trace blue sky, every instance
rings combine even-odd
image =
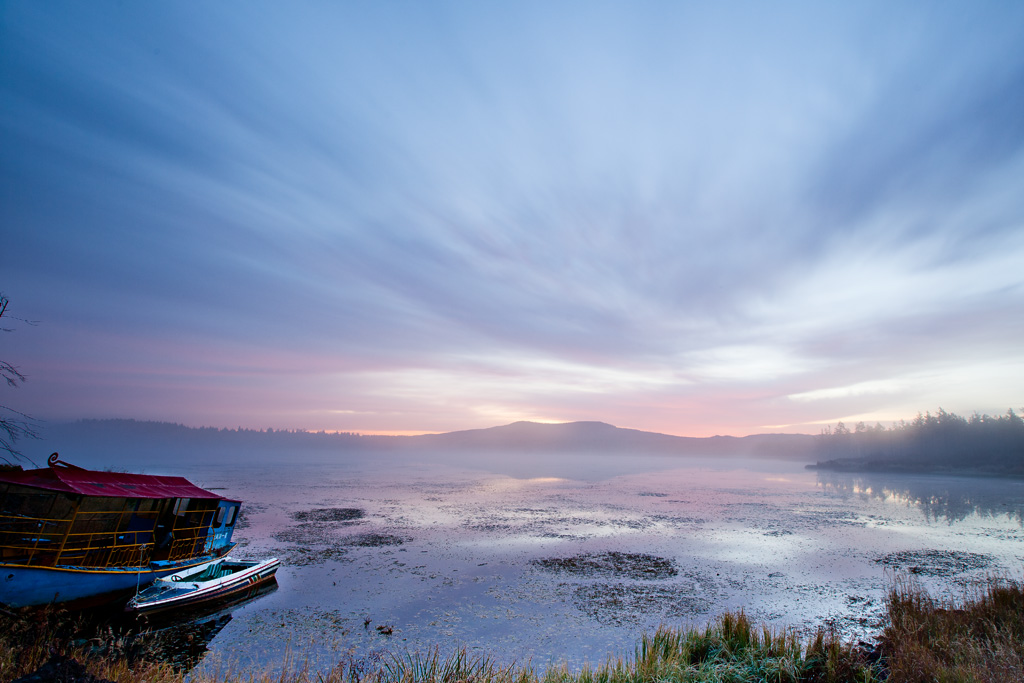
[[[909,419],[920,409],[999,413],[1024,403],[1024,3],[569,3],[101,3],[0,3],[0,290],[12,300],[7,314],[39,322],[2,336],[2,356],[30,377],[0,402],[48,420],[119,416],[207,425],[387,432],[448,431],[518,421],[602,420],[621,426],[686,435],[817,432],[824,423]]]

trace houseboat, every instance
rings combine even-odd
[[[88,470],[63,462],[54,452],[45,468],[24,470],[19,467],[0,469],[0,604],[11,607],[57,604],[72,607],[95,605],[124,598],[160,578],[224,557],[234,545],[231,539],[241,503],[197,487],[184,478]]]

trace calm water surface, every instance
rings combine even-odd
[[[965,581],[992,574],[1020,576],[1024,561],[1024,482],[917,476],[860,476],[807,471],[801,463],[765,460],[545,455],[429,459],[379,454],[367,457],[348,455],[329,463],[232,466],[206,464],[176,473],[245,501],[235,557],[280,557],[279,588],[220,617],[200,666],[277,666],[289,651],[326,669],[339,660],[370,661],[381,653],[467,647],[505,661],[534,664],[598,662],[610,655],[630,655],[641,633],[663,624],[703,624],[725,610],[743,608],[755,620],[804,630],[828,621],[850,636],[867,637],[878,629],[886,589],[896,571],[911,575],[935,591],[958,593]]]

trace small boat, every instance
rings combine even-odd
[[[241,502],[201,488],[181,477],[121,473],[89,470],[63,462],[55,452],[45,468],[26,470],[16,466],[0,468],[0,606],[15,608],[54,604],[70,607],[95,606],[121,599],[158,578],[183,572],[226,556],[234,545],[232,538]]]
[[[259,561],[243,561],[225,557],[168,577],[156,579],[151,585],[137,593],[125,606],[125,612],[148,613],[221,600],[263,584],[275,581],[275,575],[280,563],[276,558]]]

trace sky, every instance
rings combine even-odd
[[[689,436],[819,431],[825,424],[909,420],[920,411],[999,414],[1024,404],[1024,2],[288,2],[56,2],[0,2],[0,290],[11,302],[0,324],[0,357],[28,376],[19,388],[1,387],[0,404],[46,421],[117,417],[205,426],[397,433],[445,432],[514,422],[598,420],[625,427]]]

